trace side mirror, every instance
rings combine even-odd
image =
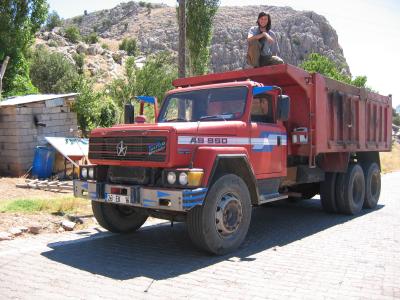
[[[129,103],[130,104],[125,104],[124,109],[124,123],[127,124],[133,124],[134,122],[134,107],[133,105]]]
[[[286,95],[280,95],[279,97],[278,95],[277,108],[277,119],[281,121],[288,121],[290,112],[290,97]]]

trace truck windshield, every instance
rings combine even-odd
[[[236,120],[240,118],[244,111],[248,89],[243,86],[238,87],[217,88],[209,89],[204,89],[186,92],[182,92],[171,94],[166,98],[161,109],[158,122],[196,122],[194,121]]]

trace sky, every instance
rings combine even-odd
[[[344,50],[344,54],[353,76],[364,75],[368,77],[367,85],[384,95],[393,94],[393,107],[400,105],[400,76],[396,74],[400,71],[400,16],[400,0],[334,0],[329,1],[295,0],[274,0],[270,1],[250,0],[221,0],[221,6],[271,5],[278,6],[289,6],[298,10],[311,10],[326,17],[329,22],[337,32],[339,37],[339,43]],[[124,1],[114,0],[48,0],[51,10],[55,10],[63,19],[83,14],[84,9],[90,12],[98,10],[111,8]],[[147,0],[147,2],[162,3],[172,6],[176,5],[176,0]]]

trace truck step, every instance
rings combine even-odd
[[[285,194],[273,193],[275,194],[271,194],[261,195],[259,197],[258,204],[263,204],[267,203],[284,199],[288,198],[288,196],[289,195]]]

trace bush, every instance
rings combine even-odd
[[[125,50],[129,56],[135,56],[136,55],[138,50],[137,48],[137,44],[136,39],[132,38],[124,38],[122,42],[119,46],[119,50]]]
[[[84,62],[85,56],[82,52],[81,54],[75,53],[73,56],[74,62],[75,60],[76,67],[78,71],[79,74],[83,74],[84,72],[83,67],[84,69]]]
[[[52,40],[49,42],[48,41],[48,46],[51,47],[58,47],[58,43],[56,41]]]
[[[88,36],[87,35],[84,39],[86,43],[90,44],[94,44],[98,42],[99,40],[98,36],[96,32],[94,32],[90,33]]]
[[[103,49],[108,50],[109,50],[109,48],[108,44],[104,43],[102,43],[101,46]]]
[[[98,117],[98,121],[97,125],[100,127],[108,127],[112,126],[116,124],[118,120],[119,114],[120,113],[118,107],[110,97],[103,95],[99,106]]]
[[[39,47],[33,53],[31,61],[30,76],[34,85],[38,88],[41,93],[62,93],[73,92],[77,90],[77,84],[80,79],[77,68],[60,53],[51,53],[43,47]]]
[[[46,26],[45,26],[48,31],[50,31],[54,28],[56,27],[60,27],[62,25],[62,21],[57,12],[55,11],[51,11],[53,12],[49,14],[46,22]]]
[[[66,28],[64,33],[64,37],[70,41],[70,42],[75,43],[76,43],[81,40],[81,38],[80,31],[78,27],[74,25],[73,25]]]

